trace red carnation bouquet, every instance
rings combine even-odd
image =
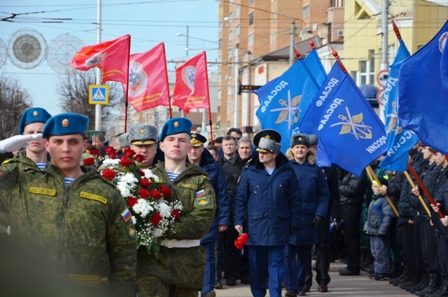
[[[248,240],[248,236],[247,233],[245,233],[239,232],[240,236],[234,241],[235,246],[239,249],[243,249],[245,244],[246,244]]]
[[[124,220],[132,219],[137,232],[137,248],[141,246],[146,246],[149,253],[153,250],[157,257],[159,249],[159,238],[167,234],[173,233],[173,226],[175,222],[179,220],[182,208],[181,202],[176,200],[172,202],[168,200],[171,196],[171,191],[167,186],[163,185],[159,182],[159,178],[148,169],[141,169],[142,156],[137,154],[131,149],[126,149],[121,157],[117,159],[111,158],[106,158],[99,169],[103,177],[115,184],[117,188],[127,203],[130,214],[127,216],[123,215]],[[109,146],[107,153],[116,157],[116,153]]]

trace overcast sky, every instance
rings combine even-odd
[[[211,0],[154,0],[150,1],[136,0],[102,0],[102,41],[111,40],[126,34],[131,34],[131,53],[144,52],[161,42],[165,42],[167,60],[184,60],[186,56],[186,36],[177,36],[177,33],[185,34],[189,25],[189,57],[193,56],[206,49],[208,61],[215,61],[217,57],[218,23],[218,2]],[[12,1],[1,1],[0,8],[0,19],[8,18],[15,14],[19,14],[7,22],[0,22],[0,62],[4,60],[6,56],[1,40],[9,48],[13,41],[17,41],[17,37],[29,32],[33,35],[37,34],[38,40],[45,40],[47,47],[58,54],[65,53],[70,49],[65,43],[73,43],[78,39],[85,45],[91,45],[97,42],[96,28],[97,8],[96,0],[63,1],[59,0],[16,0]],[[35,69],[22,69],[14,65],[8,55],[5,65],[0,70],[6,72],[19,80],[21,84],[32,97],[34,106],[44,107],[53,115],[62,112],[57,103],[56,84],[61,76],[50,67],[48,62],[54,59],[45,58]],[[47,23],[54,22],[56,18],[67,18],[72,20],[64,20],[60,23]],[[170,71],[175,70],[175,64],[171,62],[168,66]],[[68,40],[63,34],[68,34],[77,38]],[[203,41],[196,38],[213,41],[216,43]],[[22,31],[27,28],[31,30]]]

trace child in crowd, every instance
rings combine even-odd
[[[380,186],[376,181],[372,181],[372,189],[373,193],[372,200],[369,206],[368,217],[363,230],[370,236],[371,244],[371,253],[374,258],[374,273],[368,276],[371,278],[377,280],[385,280],[389,278],[388,271],[388,233],[391,227],[392,219],[392,209],[385,196],[380,193]],[[386,178],[379,178],[380,183],[383,185],[387,185],[387,175]]]

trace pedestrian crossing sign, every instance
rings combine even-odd
[[[89,88],[89,104],[101,104],[105,105],[109,103],[109,89],[108,85],[90,85]]]

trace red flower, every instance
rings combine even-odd
[[[139,169],[137,172],[137,174],[141,176],[145,176],[145,173],[141,170]]]
[[[179,221],[180,217],[180,211],[177,209],[173,209],[171,213],[171,217],[172,215],[175,219],[175,221]]]
[[[138,203],[138,199],[134,197],[131,196],[127,198],[127,202],[130,207],[131,207]]]
[[[143,178],[139,181],[139,185],[144,188],[147,189],[151,184],[151,183],[148,179],[144,178]]]
[[[161,185],[160,188],[160,190],[164,197],[168,198],[171,197],[171,190],[167,187],[163,185]]]
[[[138,193],[141,198],[146,199],[150,197],[151,195],[151,191],[150,193],[147,189],[143,189],[143,188],[139,190]]]
[[[152,199],[158,200],[162,198],[162,193],[159,191],[155,189],[151,191],[151,196],[154,198]]]
[[[99,150],[95,149],[96,150],[90,150],[89,153],[95,157],[98,157],[99,155]]]
[[[157,212],[156,213],[155,212],[151,218],[151,223],[155,226],[157,226],[160,222],[162,220],[162,216]]]
[[[129,159],[129,158],[124,155],[122,155],[120,159],[120,165],[124,166],[122,167],[128,167],[135,163]]]
[[[84,159],[83,164],[86,166],[93,166],[95,163],[95,159],[90,157],[91,158],[88,158]]]
[[[248,241],[248,237],[247,233],[242,233],[234,242],[235,246],[239,249],[242,249],[247,242]]]
[[[110,157],[108,158],[115,159],[117,155],[117,152],[113,147],[109,146],[110,147],[106,147],[105,150],[106,154]]]
[[[137,162],[142,162],[145,158],[145,156],[141,154],[137,154],[134,158]]]
[[[237,239],[237,240],[234,241],[234,243],[237,249],[242,249],[244,248],[244,244]]]
[[[108,180],[113,180],[116,176],[116,172],[110,169],[107,169],[103,171],[102,172],[103,179],[104,178]]]
[[[129,148],[125,148],[123,153],[128,157],[130,157],[134,156],[135,152],[135,151]]]

